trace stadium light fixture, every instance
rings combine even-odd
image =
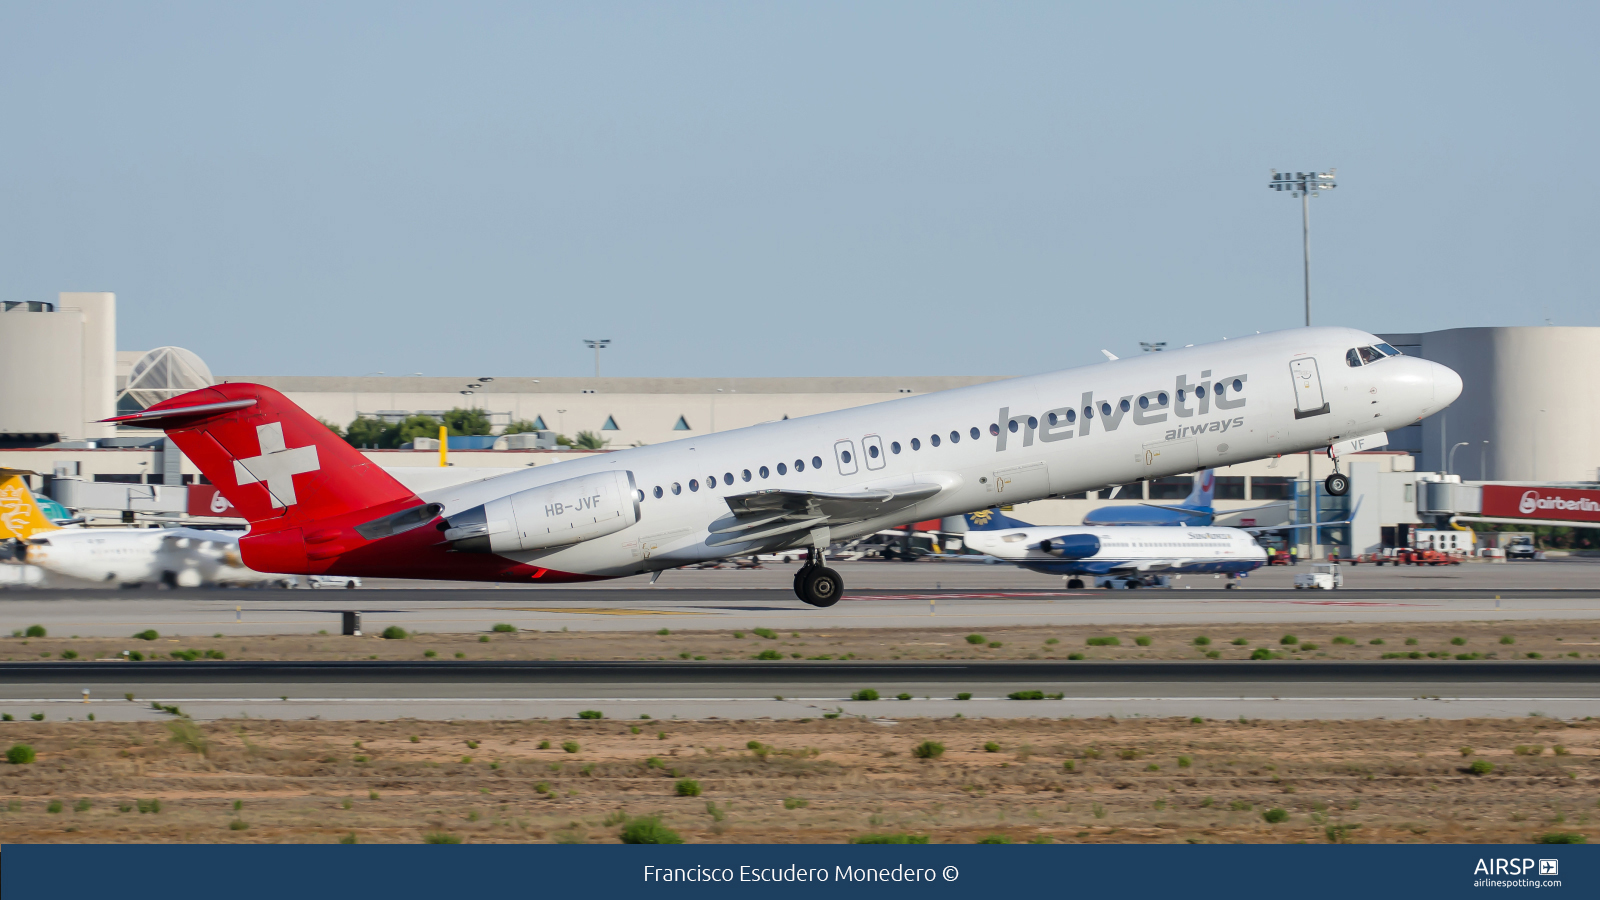
[[[600,377],[600,351],[605,348],[611,343],[611,339],[584,339],[585,345],[595,351],[595,378]]]

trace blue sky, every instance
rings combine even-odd
[[[51,299],[58,290],[116,290],[123,349],[181,344],[226,374],[586,375],[592,368],[582,337],[610,337],[606,374],[708,376],[1027,373],[1098,361],[1101,346],[1126,355],[1143,339],[1186,344],[1301,322],[1299,202],[1267,189],[1268,169],[1338,168],[1340,188],[1313,201],[1313,290],[1318,322],[1394,332],[1476,325],[1600,325],[1596,170],[1599,6],[1591,3],[1099,4],[1031,3],[5,3],[0,10],[0,299]]]

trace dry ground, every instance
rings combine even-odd
[[[1202,659],[1208,651],[1223,659],[1247,659],[1256,648],[1269,648],[1291,659],[1378,659],[1389,653],[1421,653],[1424,665],[1436,658],[1475,653],[1490,659],[1600,658],[1600,622],[1559,620],[1514,622],[1327,624],[1243,624],[1119,627],[1025,626],[982,629],[982,635],[950,627],[803,631],[687,631],[666,633],[533,631],[481,634],[420,634],[390,641],[377,636],[304,635],[159,639],[0,638],[0,659],[19,660],[107,658],[132,650],[147,657],[166,658],[175,651],[217,651],[229,659],[270,660],[453,659],[659,660],[664,659],[745,659],[768,650],[790,660],[827,659],[885,660],[966,659],[1067,659],[1078,653],[1087,659]],[[1116,637],[1121,646],[1088,646],[1093,637]],[[1299,643],[1283,642],[1291,634]]]
[[[0,765],[0,842],[418,842],[431,832],[474,842],[617,842],[624,817],[657,813],[690,842],[840,842],[865,833],[911,832],[939,842],[972,842],[993,834],[1019,842],[1323,842],[1344,835],[1357,842],[1524,842],[1554,831],[1600,838],[1600,721],[1526,720],[1304,722],[1151,720],[824,720],[785,722],[528,721],[524,722],[302,722],[6,723],[5,742],[28,742],[39,752],[33,765]],[[917,759],[911,751],[926,740],[947,748],[937,759]],[[679,779],[698,781],[701,797],[676,796]],[[1475,776],[1466,767],[1478,759],[1494,764],[1494,772]],[[1288,820],[1270,825],[1263,813],[1283,809]]]

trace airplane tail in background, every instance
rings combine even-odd
[[[137,413],[105,420],[161,428],[251,525],[251,536],[286,530],[366,510],[374,518],[422,503],[418,497],[278,391],[256,384],[226,383],[182,394]]]
[[[1194,486],[1189,495],[1179,505],[1189,508],[1210,510],[1214,506],[1215,472],[1211,469],[1201,469],[1196,476]]]
[[[990,531],[1006,529],[1031,527],[1026,523],[1006,516],[997,508],[989,508],[967,514],[963,517],[966,521],[969,531]]]
[[[43,511],[21,476],[12,475],[0,480],[0,540],[14,539],[22,542],[37,534],[51,531],[60,530]]]

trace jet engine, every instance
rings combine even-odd
[[[623,530],[638,521],[640,508],[631,471],[599,473],[561,481],[504,496],[446,518],[444,535],[457,551],[491,553],[539,550],[574,544]]]
[[[1075,534],[1040,541],[1039,547],[1043,552],[1066,559],[1081,559],[1094,556],[1100,549],[1100,541],[1097,536],[1089,534]]]

